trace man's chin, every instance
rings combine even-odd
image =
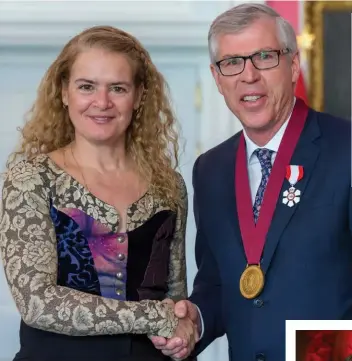
[[[261,114],[256,115],[258,116],[253,116],[247,117],[245,121],[244,122],[244,127],[247,129],[257,133],[265,132],[269,130],[271,128],[272,124],[270,117],[261,115]]]

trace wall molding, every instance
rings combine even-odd
[[[87,27],[98,25],[112,25],[123,29],[131,33],[141,40],[145,46],[164,46],[203,47],[207,47],[207,34],[211,23],[217,14],[226,9],[230,5],[231,1],[111,1],[24,1],[18,1],[14,0],[0,2],[0,46],[43,46],[47,45],[58,46],[66,42],[73,36]]]
[[[137,37],[145,46],[157,46],[161,47],[170,46],[170,42],[175,47],[185,46],[190,47],[207,47],[207,34],[208,28],[207,24],[188,22],[177,23],[163,22],[139,22],[123,21],[112,23],[107,21],[101,22],[97,21],[93,23],[83,21],[78,23],[76,22],[53,22],[49,23],[39,22],[30,24],[21,22],[5,23],[0,18],[0,46],[20,46],[24,45],[43,46],[47,45],[54,46],[59,46],[69,41],[71,37],[89,27],[96,25],[112,25],[121,28]]]

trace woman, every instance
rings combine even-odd
[[[173,129],[175,123],[165,91],[165,82],[154,66],[147,52],[134,37],[113,27],[93,27],[73,38],[63,49],[42,80],[30,118],[23,128],[21,146],[8,163],[7,173],[3,188],[3,209],[0,228],[1,248],[6,276],[14,299],[22,319],[20,333],[21,349],[14,360],[46,361],[97,360],[107,361],[164,360],[169,359],[155,349],[147,336],[156,335],[168,337],[177,335],[187,342],[195,342],[196,334],[191,320],[177,320],[168,298],[175,300],[186,297],[185,245],[184,241],[187,211],[186,188],[181,176],[172,168],[177,165],[177,137]]]

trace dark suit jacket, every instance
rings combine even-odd
[[[204,320],[204,336],[196,348],[197,355],[216,338],[226,334],[229,342],[230,361],[285,361],[285,320],[309,320],[352,319],[352,274],[351,197],[351,122],[310,110],[307,121],[291,160],[290,164],[304,166],[304,177],[296,184],[302,193],[300,203],[291,208],[283,204],[280,195],[267,237],[262,259],[262,268],[266,275],[266,285],[258,299],[248,300],[242,297],[239,290],[239,279],[246,265],[246,260],[238,223],[234,187],[234,175],[235,159],[240,133],[202,155],[196,161],[193,175],[195,220],[197,225],[196,256],[198,271],[194,284],[194,290],[190,298],[200,309]],[[289,183],[285,179],[281,193],[289,188]]]

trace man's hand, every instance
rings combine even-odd
[[[199,340],[199,329],[200,321],[198,311],[195,305],[186,299],[175,303],[175,314],[179,319],[179,324],[175,332],[175,334],[172,338],[168,340],[162,337],[156,336],[149,337],[156,348],[163,351],[162,353],[175,359],[181,360],[189,356],[195,345]]]

